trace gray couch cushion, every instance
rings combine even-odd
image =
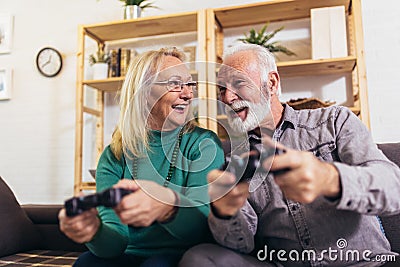
[[[31,220],[27,216],[20,206],[11,190],[0,176],[0,253],[0,257],[12,254],[19,252],[33,249],[38,246],[40,239],[40,235]]]
[[[400,253],[400,214],[392,216],[384,217],[380,217],[387,237],[391,244],[393,251]],[[378,144],[378,148],[382,150],[382,151],[388,158],[390,160],[399,166],[400,166],[400,143],[386,143],[382,144]]]

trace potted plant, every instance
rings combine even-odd
[[[152,4],[154,3],[147,2],[149,1],[147,0],[118,0],[122,2],[123,2],[125,6],[124,19],[130,19],[139,18],[141,15],[141,11],[147,8],[158,8]]]
[[[107,78],[108,74],[108,64],[110,59],[109,54],[105,53],[104,44],[98,43],[98,48],[95,54],[91,54],[89,57],[89,64],[92,66],[93,70],[93,79],[103,79]]]
[[[295,53],[291,51],[287,48],[281,45],[280,45],[278,41],[273,42],[269,42],[277,33],[284,29],[284,27],[283,26],[269,33],[265,31],[270,23],[268,21],[257,33],[254,28],[250,30],[249,34],[245,34],[245,38],[243,38],[237,39],[245,43],[257,44],[266,48],[272,53],[281,52],[289,56],[297,55]]]

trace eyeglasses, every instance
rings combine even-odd
[[[154,82],[154,84],[161,85],[166,85],[167,90],[170,92],[182,92],[183,88],[183,86],[187,86],[193,93],[197,88],[197,81],[192,81],[184,82],[181,80],[175,80],[169,79],[171,80],[156,82]]]

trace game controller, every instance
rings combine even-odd
[[[265,146],[262,146],[262,150],[260,151],[257,149],[250,143],[250,147],[249,151],[239,154],[231,154],[225,157],[225,162],[220,169],[231,173],[235,175],[239,180],[239,182],[250,182],[261,162],[261,164],[264,160],[273,155],[280,155],[286,152],[282,149]],[[269,171],[275,175],[281,174],[288,169],[282,169],[284,170]],[[260,171],[267,173],[267,171],[261,165]]]
[[[119,204],[123,197],[133,192],[134,191],[122,188],[110,188],[101,192],[90,194],[85,196],[73,197],[65,201],[64,205],[66,210],[66,216],[70,217],[78,215],[90,209],[98,206],[113,207],[117,206]]]

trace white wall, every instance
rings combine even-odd
[[[0,54],[0,68],[9,67],[13,69],[13,95],[10,101],[0,101],[0,174],[13,189],[21,203],[60,203],[72,195],[74,160],[75,96],[77,37],[77,24],[83,24],[101,22],[120,19],[122,15],[121,2],[116,0],[74,0],[64,1],[36,0],[35,2],[19,0],[0,0],[0,14],[14,14],[14,28],[12,52],[8,54]],[[363,0],[363,13],[368,82],[369,89],[372,133],[376,141],[400,141],[398,134],[400,128],[398,119],[400,94],[398,78],[400,57],[396,50],[400,44],[400,20],[398,16],[400,9],[395,0],[386,0],[384,6],[373,0]],[[193,1],[183,0],[173,0],[169,1],[155,0],[155,4],[162,9],[148,11],[146,15],[165,14],[204,8],[243,4],[260,1],[219,0],[217,5],[214,0]],[[62,72],[56,78],[45,78],[38,73],[35,66],[36,53],[44,46],[53,46],[63,54],[64,64]]]

